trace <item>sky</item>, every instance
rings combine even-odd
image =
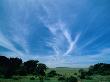
[[[0,55],[6,56],[9,57],[17,57],[22,58],[24,62],[25,61],[32,59],[36,59],[43,63],[44,63],[49,67],[87,67],[94,64],[102,62],[105,63],[110,63],[110,0],[0,0]]]

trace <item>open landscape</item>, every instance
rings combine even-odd
[[[74,68],[64,67],[48,68],[45,64],[41,63],[37,60],[29,60],[25,62],[22,62],[22,59],[18,58],[8,58],[4,56],[0,56],[0,82],[110,82],[110,64],[100,63],[93,65],[88,68]]]
[[[0,82],[110,82],[110,0],[0,0]]]
[[[35,76],[31,76],[33,75],[29,76],[14,76],[14,77],[10,79],[6,79],[0,78],[0,82],[40,82],[38,78]],[[75,77],[77,76],[73,74],[75,73],[79,73],[78,72],[79,69],[74,68],[76,69],[72,68],[57,68],[59,69],[55,68],[51,68],[53,69],[49,69],[48,73],[50,70],[56,70],[58,73],[63,75],[63,74],[68,76],[66,77],[71,76],[75,76]],[[92,79],[91,80],[87,79],[80,80],[77,82],[110,82],[110,75],[104,76],[99,75],[95,75],[90,77],[92,77]],[[58,81],[58,77],[52,77],[54,78],[44,79],[44,82],[66,82],[64,81]],[[32,80],[29,78],[31,78],[33,77],[36,79]],[[73,80],[72,82],[74,82]]]

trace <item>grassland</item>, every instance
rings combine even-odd
[[[16,76],[15,78],[15,76],[11,79],[6,79],[0,78],[0,82],[39,82],[38,78],[34,76],[26,76],[22,77],[20,76]],[[74,76],[78,76],[79,74],[78,70],[80,69],[78,68],[50,68],[52,69],[48,69],[47,72],[51,71],[52,70],[56,70],[57,72],[57,73],[67,76],[65,77]],[[110,82],[110,76],[106,76],[94,75],[93,77],[92,75],[92,80],[79,80],[79,82]],[[48,78],[51,80],[48,80],[48,79],[43,82],[58,82],[57,77],[53,77],[55,78]],[[30,80],[31,77],[35,77],[35,80]],[[77,73],[77,75],[73,75],[76,73]],[[86,68],[85,70],[87,70]]]
[[[79,75],[79,71],[78,73],[79,68],[50,68],[52,69],[48,69],[47,72],[52,71],[50,70],[54,70],[59,74],[64,75],[68,77],[69,76],[73,76],[75,72],[76,73]]]

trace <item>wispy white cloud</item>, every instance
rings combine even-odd
[[[45,64],[49,67],[62,67],[60,66],[65,67],[77,67],[75,68],[80,67],[85,67],[83,68],[88,67],[89,67],[89,66],[94,64],[97,63],[101,62],[105,63],[110,62],[109,58],[110,59],[109,53],[110,55],[110,48],[106,48],[102,50],[97,54],[87,55],[79,55],[71,56],[73,55],[67,56],[57,55],[43,56],[37,56],[38,60],[39,58],[41,62],[45,62]]]
[[[80,37],[80,33],[79,33],[74,37],[72,37],[70,32],[69,31],[67,24],[60,19],[55,20],[55,19],[51,17],[53,17],[51,11],[50,7],[49,9],[45,4],[42,4],[46,13],[47,13],[47,16],[45,17],[39,17],[41,21],[48,29],[52,34],[53,35],[53,39],[51,39],[51,42],[47,42],[49,47],[53,48],[53,49],[55,53],[53,55],[45,57],[47,61],[46,64],[50,66],[53,66],[52,64],[54,63],[54,67],[59,65],[63,66],[62,65],[66,64],[66,63],[68,59],[65,57],[70,56],[71,56],[72,52],[74,52],[74,50],[77,46],[77,43]],[[66,50],[61,49],[64,47],[66,47]],[[65,41],[66,43],[66,44],[64,43]],[[43,60],[45,60],[44,57]]]
[[[68,49],[64,54],[64,56],[69,55],[72,51],[73,53],[76,46],[78,39],[79,41],[80,34],[80,32],[75,38],[75,40],[73,42],[69,42],[70,45]]]
[[[51,67],[60,66],[67,66],[72,67],[70,66],[77,67],[82,67],[80,66],[85,67],[86,65],[86,67],[92,64],[100,62],[106,58],[105,54],[106,54],[105,52],[101,52],[103,50],[101,50],[100,49],[100,53],[96,54],[88,55],[90,54],[85,54],[79,55],[80,51],[78,53],[77,51],[77,47],[82,49],[90,44],[91,44],[98,39],[104,35],[102,34],[100,35],[95,38],[91,39],[86,44],[85,42],[84,46],[77,46],[78,41],[80,38],[80,34],[81,36],[83,32],[82,31],[78,33],[77,34],[75,37],[71,36],[71,32],[69,32],[69,26],[67,26],[67,23],[66,23],[59,18],[57,20],[51,17],[53,17],[52,15],[51,8],[47,6],[44,3],[43,5],[44,9],[47,13],[47,16],[45,17],[40,17],[41,21],[44,23],[45,27],[47,27],[54,37],[55,38],[51,39],[51,42],[48,42],[48,45],[52,47],[54,49],[55,53],[53,55],[49,56],[46,57],[42,59],[43,58],[41,58],[43,61],[48,60],[47,62],[44,62]],[[68,45],[65,51],[63,51],[63,54],[62,52],[62,48],[61,50],[60,46],[64,47],[65,46],[64,41],[66,41]],[[55,21],[50,21],[53,19]],[[76,52],[74,56],[74,51]],[[101,57],[105,56],[104,57],[104,58]],[[54,66],[53,64],[54,62]],[[88,30],[88,27],[87,28]],[[108,58],[108,55],[107,56]]]
[[[10,37],[12,37],[14,42],[21,46],[22,48],[25,52],[27,55],[29,52],[27,40],[27,38],[30,32],[28,26],[29,28],[28,24],[22,23],[24,24],[20,23],[21,22],[17,20],[17,21],[10,22],[10,26],[12,30],[11,34],[12,32],[12,36]],[[13,24],[12,25],[12,23],[13,23]],[[20,29],[17,29],[18,28]]]
[[[64,53],[60,53],[60,54],[64,54],[64,56],[70,54],[71,51],[73,51],[73,49],[76,46],[77,41],[78,41],[80,34],[79,34],[76,36],[74,42],[72,39],[70,32],[68,32],[66,25],[64,23],[60,21],[60,22],[59,21],[56,23],[50,25],[47,23],[47,24],[45,23],[46,26],[54,36],[55,38],[53,43],[53,45],[50,46],[53,47],[53,48],[58,54],[61,50],[58,50],[59,49],[59,45],[61,45],[63,48],[65,45],[63,43],[66,40],[66,41],[69,44],[68,49]],[[51,44],[52,44],[52,43]],[[57,51],[56,50],[57,50]]]
[[[97,36],[96,37],[92,37],[88,40],[87,40],[85,44],[80,47],[80,49],[82,49],[93,43],[105,35],[105,32],[102,32],[106,29],[102,29],[101,32],[101,34],[99,33],[100,34],[96,33]],[[108,30],[107,30],[106,33],[110,31]]]
[[[0,32],[0,46],[4,46],[2,47],[6,48],[15,53],[18,55],[22,56],[23,54],[21,51],[17,50],[13,44]]]
[[[40,58],[40,57],[37,58],[43,61],[45,61],[46,64],[50,67],[65,66],[72,65],[68,63],[71,63],[69,62],[69,58],[66,56],[71,56],[72,52],[74,52],[74,50],[76,46],[78,39],[79,41],[80,33],[76,35],[75,39],[73,40],[71,35],[67,28],[67,26],[62,21],[58,22],[60,21],[54,23],[54,24],[45,23],[45,20],[42,20],[42,21],[44,24],[49,30],[52,34],[53,36],[54,34],[54,37],[51,42],[48,42],[48,46],[51,46],[55,52],[53,55],[45,57]],[[66,46],[64,44],[65,40],[66,41],[68,45],[66,50],[64,52],[60,47],[59,49],[60,45],[62,47]],[[46,61],[47,60],[49,61]]]
[[[7,9],[12,11],[8,13],[9,15],[9,25],[7,24],[12,31],[12,35],[13,41],[19,45],[24,49],[25,53],[24,53],[16,48],[16,46],[4,35],[0,31],[0,46],[2,46],[10,50],[14,53],[16,53],[12,55],[17,55],[25,60],[32,59],[37,59],[46,64],[50,67],[63,66],[74,67],[83,66],[87,66],[94,63],[104,61],[110,61],[107,59],[110,59],[109,56],[110,52],[109,54],[110,49],[105,48],[104,50],[99,50],[99,53],[90,55],[89,54],[85,54],[79,55],[80,51],[80,49],[82,50],[87,46],[93,43],[98,39],[103,36],[103,33],[105,34],[104,32],[98,35],[97,37],[89,38],[91,39],[83,42],[86,44],[78,46],[78,43],[82,34],[82,36],[91,29],[88,27],[93,24],[92,23],[96,18],[99,15],[97,14],[94,16],[92,12],[94,12],[95,11],[91,11],[91,15],[92,17],[91,21],[87,24],[85,31],[84,32],[81,28],[73,37],[73,35],[70,30],[70,28],[68,24],[69,23],[65,21],[67,18],[71,18],[72,22],[75,22],[72,24],[78,23],[76,22],[74,21],[78,21],[77,18],[79,16],[82,9],[81,7],[84,7],[86,11],[86,6],[85,4],[89,1],[85,0],[83,4],[81,0],[78,2],[74,0],[72,1],[77,3],[73,4],[76,6],[72,6],[68,0],[66,0],[64,4],[63,4],[61,0],[60,2],[62,5],[63,6],[67,5],[67,3],[71,5],[74,9],[72,7],[72,9],[66,7],[62,7],[60,10],[60,7],[58,3],[59,2],[58,0],[56,4],[56,0],[51,1],[47,0],[26,0],[28,1],[22,0],[17,1],[13,0],[10,0]],[[35,19],[41,20],[38,22],[42,22],[46,28],[51,33],[52,37],[53,38],[49,38],[50,40],[46,42],[44,42],[48,44],[44,44],[52,48],[54,52],[53,53],[46,56],[45,55],[41,56],[37,55],[39,54],[33,55],[31,50],[29,50],[28,46],[29,46],[27,38],[29,39],[29,35],[31,30],[29,29],[31,25],[27,24],[31,22],[32,21],[30,19],[29,20],[27,19],[32,17],[33,18],[33,14],[31,13],[34,13],[34,19],[32,19],[33,20],[37,20]],[[64,21],[63,17],[62,18],[60,17],[64,14],[67,15],[67,16],[63,16],[66,18]],[[77,16],[74,20],[73,18],[75,17],[71,17],[73,15],[74,14]],[[69,13],[73,14],[70,17],[66,17],[68,16]],[[43,11],[43,15],[38,11],[41,10]],[[62,9],[64,9],[68,8],[67,9],[67,11],[65,10],[65,14]],[[70,11],[73,10],[75,9],[75,11],[73,12]],[[77,49],[77,47],[79,49],[79,53]],[[81,5],[79,8],[79,4]],[[79,23],[80,22],[82,21],[77,22]],[[74,29],[74,24],[73,27]]]

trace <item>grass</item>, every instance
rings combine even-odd
[[[0,82],[38,82],[40,81],[36,78],[35,80],[30,80],[29,76],[18,80],[10,79],[2,79],[1,77]],[[58,78],[51,78],[50,80],[46,80],[43,82],[58,82],[57,79]]]
[[[0,82],[39,82],[39,80],[38,79],[32,80],[29,79],[29,76],[18,80],[10,79],[0,79]],[[98,77],[100,76],[95,76],[99,78],[96,79],[96,78],[92,80],[83,80],[79,82],[110,82],[110,76],[103,76],[103,80],[102,78],[101,80],[102,76]],[[58,82],[57,78],[52,78],[50,80],[46,80],[43,82]]]
[[[78,73],[79,68],[52,68],[46,71],[48,72],[52,70],[54,70],[59,74],[67,76],[67,77],[72,76],[76,73],[79,75],[79,71]]]
[[[23,77],[19,76],[15,76],[11,79],[6,79],[0,78],[0,82],[39,82],[38,78],[36,76],[35,79],[36,80],[30,80],[31,77],[33,77],[35,76],[25,76]],[[78,68],[50,68],[52,69],[48,69],[47,72],[51,71],[52,70],[56,70],[57,72],[58,73],[66,76],[67,77],[71,76],[75,76],[74,73],[77,73],[79,75],[78,69],[79,70]],[[94,79],[90,80],[82,80],[78,82],[110,82],[110,74],[109,76],[105,76],[95,75],[91,77]],[[48,78],[51,80],[46,80],[43,82],[58,82],[57,78],[56,77],[54,78]],[[86,68],[85,70],[87,70]]]

